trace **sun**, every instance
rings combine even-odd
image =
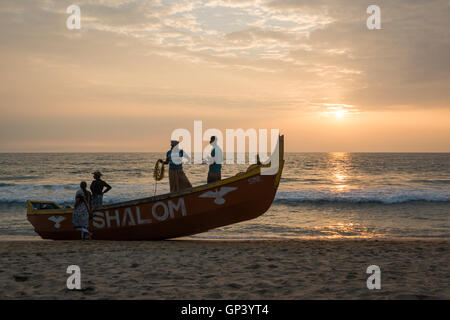
[[[336,111],[335,114],[337,118],[343,118],[346,112],[345,110],[338,110],[340,111]]]

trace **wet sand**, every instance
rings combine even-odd
[[[179,240],[156,242],[62,241],[0,241],[0,299],[450,299],[450,240],[404,240],[400,241],[344,240],[223,241],[194,241]],[[68,290],[66,286],[67,275],[66,270],[69,265],[78,265],[81,269],[81,290]],[[369,265],[378,265],[381,269],[381,290],[368,290],[366,284],[367,277],[366,270]]]

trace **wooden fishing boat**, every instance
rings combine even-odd
[[[89,230],[93,233],[92,239],[99,240],[160,240],[191,235],[207,231],[211,229],[253,219],[265,213],[271,205],[275,196],[280,180],[284,163],[284,138],[280,136],[275,152],[271,156],[270,163],[262,165],[251,165],[246,171],[229,178],[213,183],[187,189],[180,192],[161,195],[135,200],[105,205],[96,209],[90,222]],[[45,239],[63,240],[80,239],[80,231],[73,228],[72,221],[73,209],[64,209],[54,202],[28,200],[27,218],[39,235]]]

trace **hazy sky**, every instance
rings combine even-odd
[[[0,152],[29,151],[159,151],[167,149],[172,130],[179,128],[193,129],[193,120],[203,120],[204,129],[279,128],[286,136],[287,151],[425,151],[450,152],[450,6],[448,0],[335,0],[211,0],[175,1],[87,0],[83,1],[47,0],[0,0],[0,7],[0,113]],[[367,7],[372,4],[380,5],[382,30],[371,30],[366,28]],[[81,7],[81,30],[68,30],[66,9],[71,3]]]

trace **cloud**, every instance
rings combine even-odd
[[[378,1],[382,11],[382,30],[369,31],[365,26],[366,11],[369,1],[280,0],[242,1],[227,0],[205,1],[100,1],[86,0],[81,2],[84,30],[80,34],[85,40],[94,42],[100,37],[113,40],[117,45],[136,45],[130,38],[139,39],[141,47],[138,51],[148,51],[159,55],[220,68],[227,67],[275,73],[281,77],[290,71],[295,74],[309,74],[308,79],[299,79],[306,87],[316,82],[308,80],[320,78],[333,88],[343,88],[339,96],[351,104],[380,108],[401,105],[421,104],[445,106],[448,98],[444,91],[449,87],[449,36],[448,7],[445,1],[436,0],[424,1]],[[1,12],[10,16],[3,20],[2,37],[6,42],[14,42],[5,33],[21,34],[20,41],[27,41],[39,32],[52,44],[62,36],[71,37],[66,30],[54,27],[65,19],[65,8],[69,1],[46,1],[38,2],[4,1]],[[229,17],[233,19],[239,17],[240,29],[227,32],[220,28],[214,30],[205,15],[224,15],[220,8],[230,8]],[[17,26],[18,19],[28,24]],[[204,11],[205,7],[214,11]],[[110,37],[106,33],[118,35]],[[24,37],[24,32],[31,33]]]
[[[317,65],[319,73],[325,66],[334,66],[340,70],[350,70],[350,75],[346,80],[353,81],[353,85],[346,83],[347,88],[351,88],[345,97],[349,103],[364,105],[368,108],[388,108],[407,105],[448,107],[448,92],[450,88],[450,62],[446,57],[450,56],[449,31],[450,24],[448,19],[449,7],[445,1],[434,0],[430,1],[378,1],[382,14],[382,30],[369,31],[365,26],[365,9],[370,3],[363,1],[335,1],[331,3],[320,1],[270,1],[266,6],[280,10],[304,9],[329,15],[335,20],[324,28],[312,31],[308,42],[309,50],[292,50],[289,55],[296,61],[301,61],[305,65]],[[329,54],[334,51],[344,54]]]
[[[202,112],[250,121],[256,117],[274,119],[276,115],[289,117],[296,114],[327,110],[332,105],[338,105],[351,113],[394,110],[449,108],[450,77],[449,8],[446,0],[380,0],[376,3],[381,7],[382,29],[371,31],[366,28],[366,8],[373,2],[364,0],[247,0],[144,1],[132,0],[81,0],[82,30],[68,31],[64,25],[68,16],[65,10],[73,2],[68,0],[2,0],[0,7],[0,54],[2,73],[0,91],[3,100],[0,109],[5,116],[19,117],[19,113],[33,114],[35,118],[73,113],[73,108],[88,112],[95,105],[101,112],[122,117],[124,113],[116,104],[126,105],[136,116],[140,111],[145,118],[157,113],[160,119],[165,117],[159,110],[176,110],[186,115],[196,108]],[[126,128],[132,128],[132,122],[127,122]],[[3,117],[1,125],[10,120]]]

